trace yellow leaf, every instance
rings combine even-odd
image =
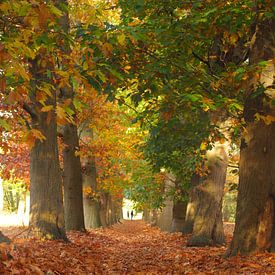
[[[64,109],[62,107],[58,106],[56,108],[56,113],[58,118],[62,119],[66,119],[66,113]]]
[[[239,38],[238,34],[236,33],[234,33],[230,35],[230,43],[234,45],[235,45]]]
[[[36,129],[32,129],[31,132],[33,136],[41,141],[46,140],[46,138],[40,131]]]
[[[53,105],[47,105],[49,106],[45,106],[41,108],[41,112],[48,112],[52,110],[53,109]]]
[[[264,120],[265,124],[269,125],[273,122],[275,122],[275,117],[270,115],[266,115],[268,116],[262,116],[261,118]]]
[[[124,34],[119,34],[121,35],[118,35],[117,39],[120,45],[125,45],[125,38],[126,38]]]
[[[204,142],[202,142],[200,148],[202,150],[206,150],[207,144]]]

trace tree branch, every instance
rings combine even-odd
[[[35,120],[38,117],[36,113],[28,104],[24,103],[23,104],[23,108],[31,117],[31,118]]]

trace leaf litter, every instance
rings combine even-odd
[[[250,256],[240,256],[225,258],[226,246],[197,248],[186,246],[187,237],[179,233],[168,233],[147,225],[142,221],[122,221],[124,222],[105,229],[101,228],[87,231],[87,233],[73,232],[68,232],[69,243],[58,241],[43,241],[32,238],[16,238],[12,244],[0,244],[0,274],[44,274],[48,275],[59,274],[180,274],[271,274],[275,272],[275,255],[270,253],[263,253]],[[18,233],[15,228],[2,229],[5,234],[11,238]],[[225,224],[225,231],[229,242],[232,236],[232,226]]]

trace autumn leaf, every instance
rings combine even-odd
[[[49,106],[45,106],[41,108],[41,112],[48,112],[52,110],[53,110],[54,106],[52,105],[47,105]]]

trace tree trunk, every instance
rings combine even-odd
[[[191,234],[193,231],[194,222],[198,207],[199,201],[199,199],[197,187],[200,181],[200,179],[199,175],[194,174],[192,177],[191,182],[191,188],[189,192],[189,200],[186,209],[186,215],[185,220],[182,231],[185,234]]]
[[[208,164],[208,174],[205,180],[200,185],[196,187],[199,200],[193,228],[193,235],[188,241],[188,246],[204,246],[216,244],[223,244],[225,240],[223,229],[222,214],[222,205],[223,191],[226,177],[227,163],[227,156],[223,146],[217,145],[214,149],[207,154]]]
[[[82,175],[80,157],[75,154],[79,149],[79,140],[77,130],[77,125],[74,123],[68,122],[63,128],[63,137],[64,147],[63,151],[64,173],[64,190],[65,220],[66,230],[72,230],[85,231],[84,222],[82,184]],[[64,32],[64,34],[69,34],[70,30],[70,25],[68,11],[68,0],[60,0],[56,2],[56,7],[63,11],[63,15],[59,19],[59,24]],[[69,79],[65,85],[61,87],[60,95],[62,101],[70,102],[69,107],[75,114],[71,117],[75,119],[76,110],[73,104],[73,100],[75,95],[72,84]],[[68,62],[71,52],[70,46],[65,36],[61,33],[60,42],[60,49],[64,55],[60,62],[59,61],[60,70],[66,71],[68,67]]]
[[[90,198],[84,198],[86,210],[84,210],[85,216],[85,222],[86,228],[99,228],[101,225],[100,214],[99,216],[100,208],[98,202]]]
[[[116,223],[116,214],[115,203],[111,194],[107,193],[107,226],[112,225]]]
[[[94,157],[91,157],[87,163],[85,165],[85,171],[83,175],[83,184],[85,188],[90,187],[93,193],[93,196],[84,194],[84,200],[83,198],[84,206],[84,212],[85,224],[86,228],[97,228],[101,226],[100,216],[99,211],[100,213],[100,207],[98,199],[96,196],[98,194],[96,178],[96,170],[95,161]]]
[[[55,108],[56,106],[56,91],[53,89],[47,92],[51,92],[51,96],[48,96],[45,105],[52,105],[53,109],[48,112],[41,112],[42,105],[37,98],[40,92],[41,83],[51,83],[52,79],[47,78],[47,71],[51,69],[52,64],[48,63],[53,58],[49,55],[38,55],[31,63],[31,71],[33,79],[32,86],[33,90],[31,98],[32,102],[32,110],[29,110],[32,120],[32,128],[41,132],[45,140],[36,139],[35,143],[31,150],[30,157],[30,224],[34,232],[37,236],[49,239],[66,239],[64,224],[64,215],[62,189],[61,173],[59,164],[57,138],[57,128]],[[46,69],[42,61],[48,62]]]
[[[122,201],[121,204],[119,211],[119,217],[118,215],[119,219],[119,220],[123,220],[123,205],[122,207],[123,203]]]
[[[65,224],[67,230],[72,230],[85,231],[84,221],[83,204],[83,197],[82,176],[81,165],[79,156],[76,156],[76,153],[79,148],[79,141],[77,133],[77,126],[70,124],[64,127],[63,136],[64,147],[63,151],[64,173],[64,196]]]
[[[163,231],[166,231],[171,232],[172,228],[173,212],[173,206],[174,204],[172,196],[170,195],[171,191],[175,188],[175,185],[176,179],[174,175],[170,173],[167,173],[164,185],[164,194],[166,194],[164,203],[164,207],[159,211],[158,212],[158,216],[156,225]]]
[[[99,212],[101,224],[104,228],[108,226],[108,218],[107,208],[108,198],[108,194],[106,192],[102,191],[100,193],[100,208]]]
[[[180,194],[180,198],[175,198],[173,202],[172,216],[171,231],[172,232],[182,232],[184,227],[186,214],[187,203],[188,202],[184,201],[184,191],[181,187],[180,185],[180,181],[177,179],[175,179],[174,182],[175,187],[178,195],[179,194]]]
[[[182,201],[176,200],[175,202],[174,200],[173,211],[172,227],[171,230],[173,232],[182,232],[184,228],[185,224],[186,213],[187,203],[186,201]]]
[[[54,119],[55,115],[52,111],[52,120],[49,124],[46,122],[47,114],[40,114],[38,124],[36,129],[41,131],[41,132],[47,139],[43,141],[37,140],[31,151],[30,158],[30,225],[34,228],[35,234],[41,237],[45,237],[51,239],[66,239],[64,228],[64,218],[62,194],[61,181],[61,176],[59,164],[57,142],[57,132],[55,120]]]
[[[156,209],[152,209],[150,212],[150,225],[152,226],[156,226],[158,222],[158,211]]]
[[[143,211],[143,219],[146,223],[149,222],[150,222],[150,210],[148,208],[144,208]]]
[[[250,79],[250,86],[247,92],[246,100],[244,110],[244,116],[246,123],[246,129],[243,134],[241,146],[240,165],[240,172],[238,192],[236,220],[236,224],[232,242],[227,252],[227,256],[233,256],[239,254],[249,254],[255,252],[269,250],[275,252],[275,178],[275,123],[271,121],[266,124],[263,120],[255,121],[255,114],[259,114],[264,117],[274,117],[275,113],[274,106],[270,101],[275,99],[274,90],[274,55],[275,41],[274,37],[275,19],[266,19],[263,21],[259,21],[253,39],[254,43],[251,48],[249,61],[253,65],[257,64],[261,61],[266,61],[267,65],[259,74],[254,74],[253,79]],[[256,92],[260,84],[265,88],[265,92],[255,96],[253,93]]]

